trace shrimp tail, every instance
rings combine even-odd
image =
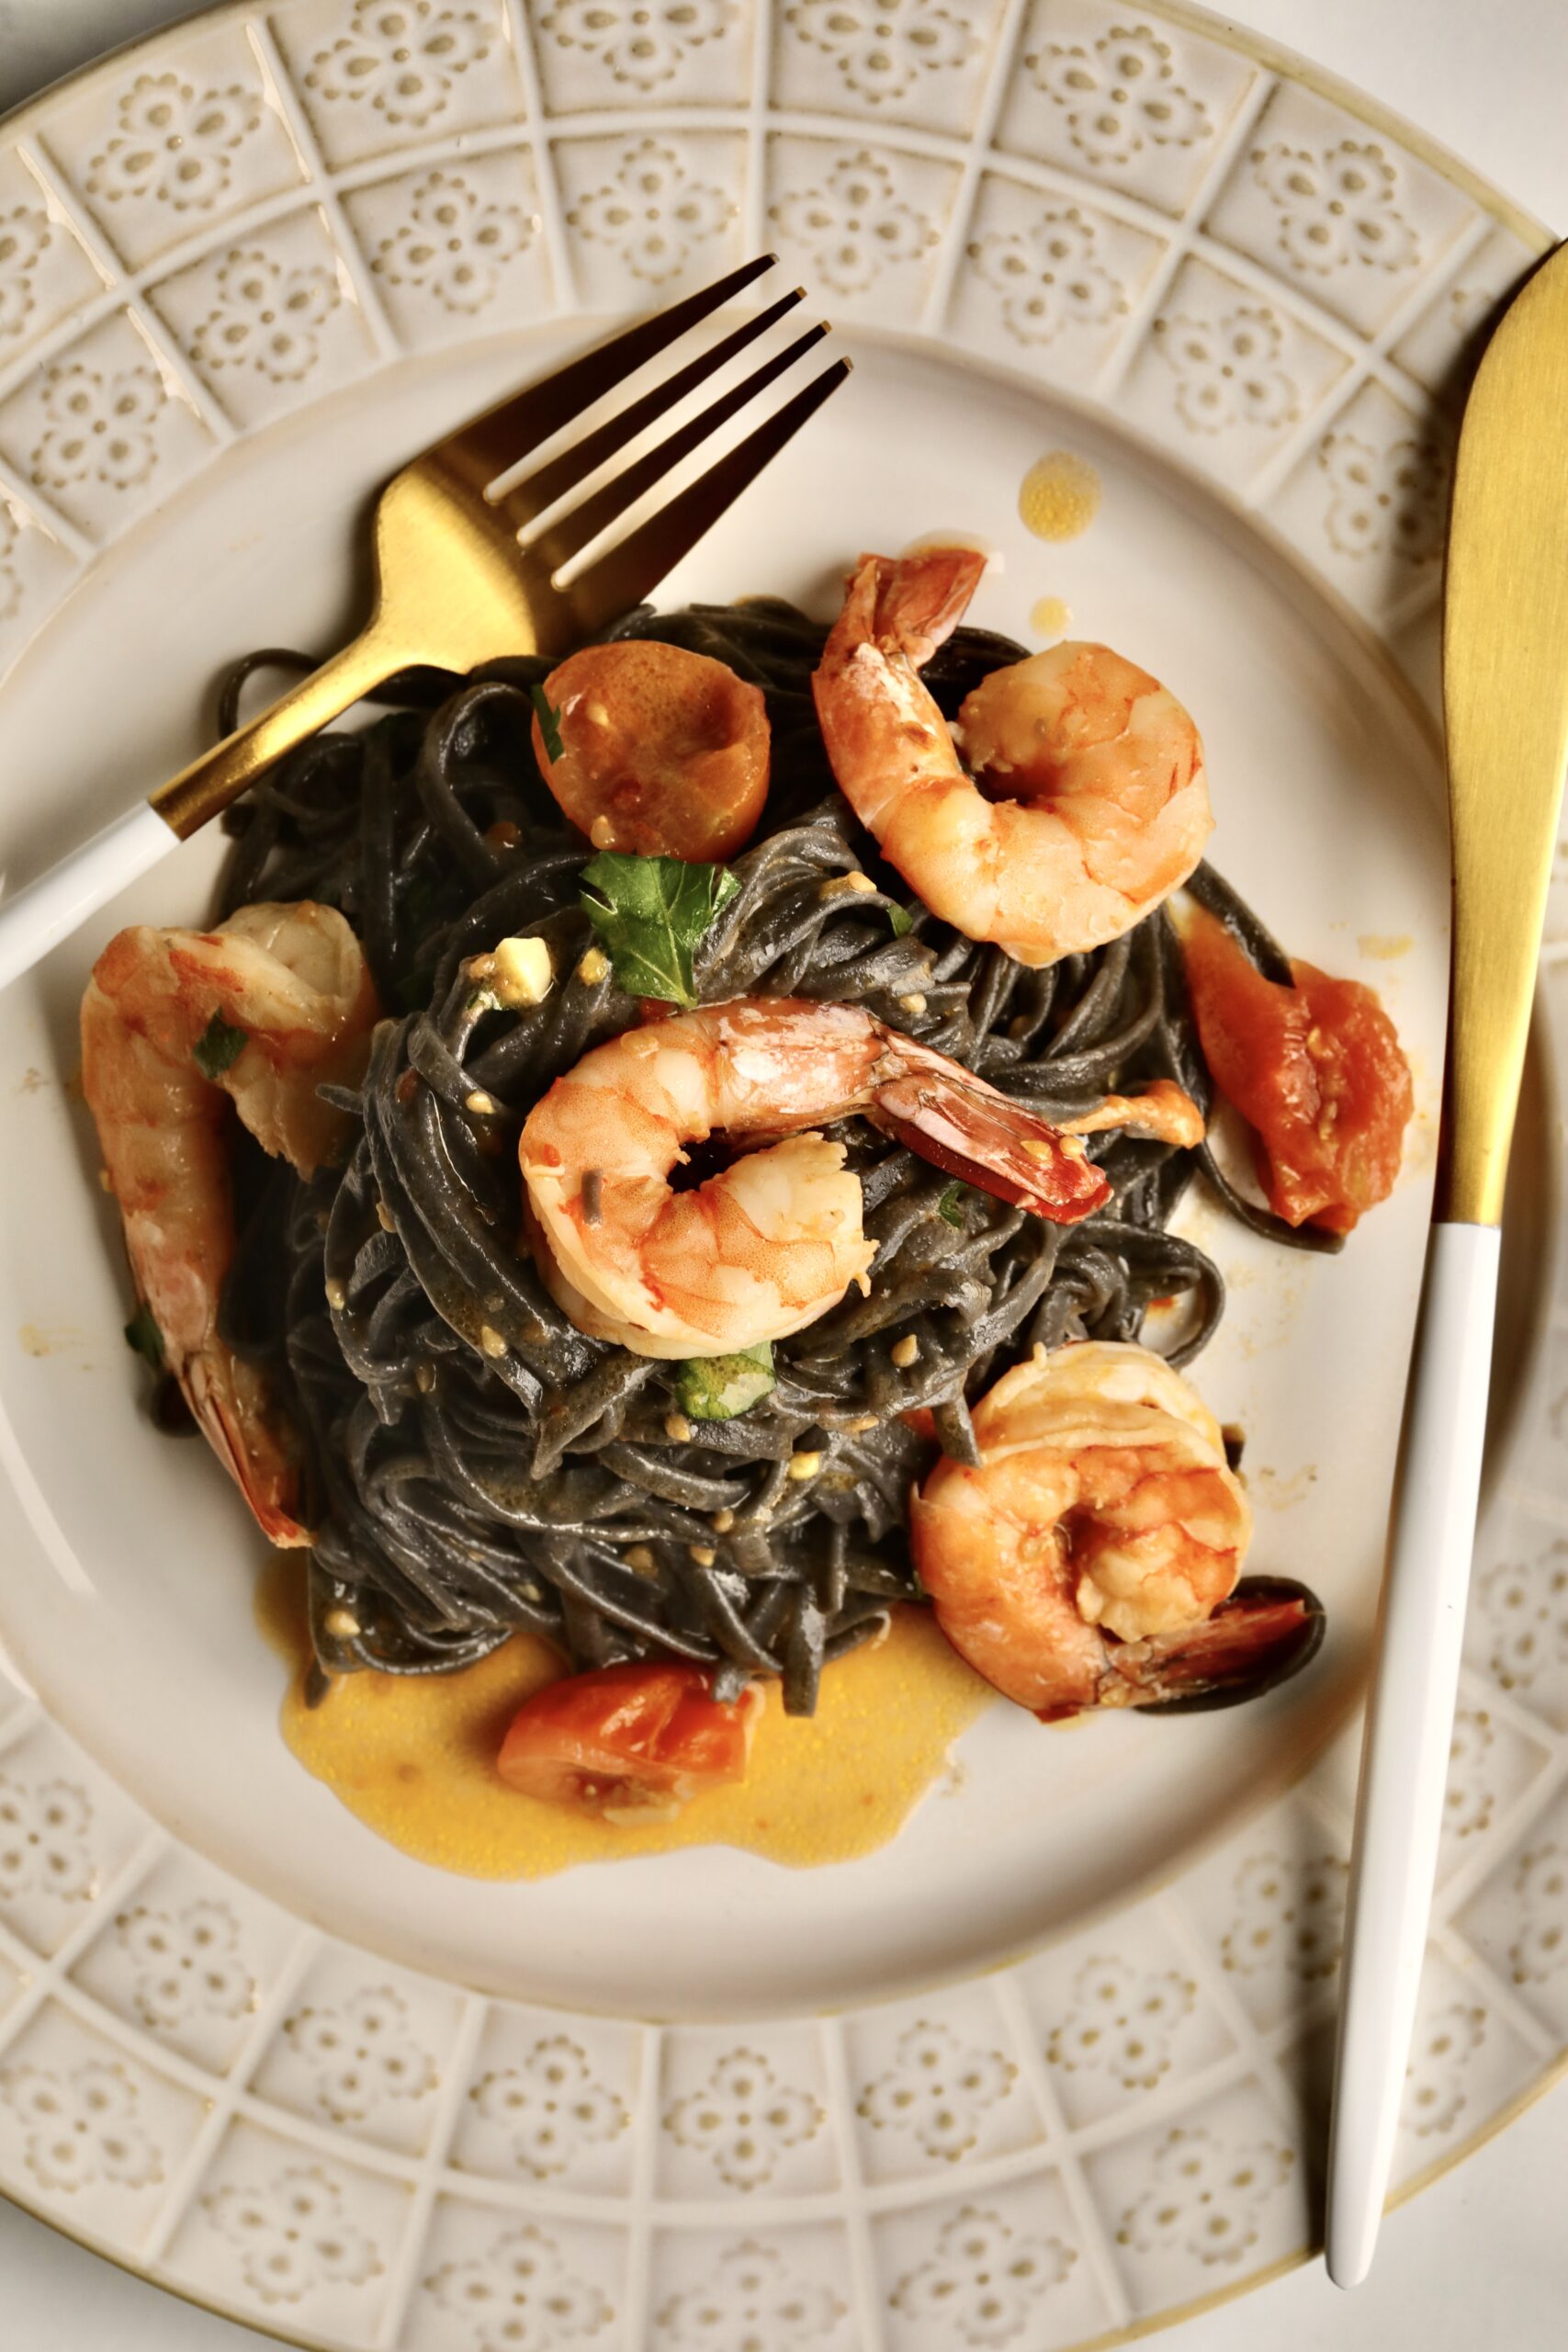
[[[863,641],[874,641],[886,651],[900,653],[915,669],[922,667],[959,624],[975,594],[987,560],[975,549],[958,546],[936,546],[898,560],[863,553],[852,577],[846,613],[850,627]]]
[[[290,1430],[269,1414],[266,1384],[263,1375],[213,1340],[199,1356],[189,1359],[176,1375],[191,1412],[211,1449],[237,1484],[260,1528],[273,1544],[286,1549],[310,1545],[315,1538],[298,1518],[300,1480],[297,1448]]]
[[[1303,1668],[1322,1645],[1326,1623],[1323,1605],[1310,1589],[1292,1579],[1258,1576],[1244,1578],[1205,1623],[1159,1636],[1107,1645],[1107,1661],[1099,1704],[1149,1706],[1167,1713],[1207,1711],[1250,1700],[1292,1678]]]
[[[1207,1125],[1201,1109],[1185,1091],[1168,1079],[1154,1080],[1143,1093],[1132,1096],[1110,1093],[1090,1110],[1062,1123],[1062,1133],[1078,1136],[1123,1128],[1179,1148],[1194,1148],[1203,1142]]]
[[[964,1084],[954,1077],[921,1071],[894,1078],[879,1085],[868,1114],[875,1124],[946,1172],[1056,1224],[1074,1224],[1095,1213],[1110,1200],[1112,1187],[1102,1170],[1088,1159],[1083,1144],[993,1089]]]

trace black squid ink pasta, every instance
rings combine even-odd
[[[301,746],[231,811],[222,913],[250,899],[313,898],[339,907],[358,933],[388,1017],[377,1033],[345,1162],[306,1183],[241,1140],[238,1191],[245,1218],[224,1306],[226,1337],[266,1366],[305,1449],[310,1505],[310,1618],[321,1672],[442,1673],[474,1662],[521,1628],[549,1637],[578,1668],[669,1653],[712,1665],[720,1698],[753,1677],[781,1677],[786,1708],[810,1713],[823,1666],[880,1628],[891,1603],[920,1599],[905,1543],[908,1491],[936,1453],[976,1459],[967,1404],[1038,1343],[1137,1338],[1152,1301],[1184,1300],[1177,1364],[1204,1346],[1224,1306],[1219,1270],[1168,1221],[1200,1167],[1247,1223],[1293,1247],[1337,1248],[1336,1236],[1287,1226],[1235,1192],[1210,1154],[1122,1134],[1090,1139],[1113,1197],[1083,1224],[1058,1227],[950,1178],[858,1118],[834,1128],[862,1182],[873,1285],[773,1348],[776,1385],[744,1415],[695,1424],[680,1411],[677,1366],[583,1335],[551,1301],[522,1238],[517,1140],[525,1114],[555,1077],[640,1016],[593,946],[578,885],[591,849],[562,818],[533,761],[529,692],[554,665],[513,659],[462,682],[424,672],[393,683],[385,717]],[[1176,932],[1165,908],[1106,947],[1033,970],[936,921],[882,861],[833,786],[809,692],[827,629],[776,599],[629,616],[612,636],[658,638],[722,661],[765,693],[773,746],[767,810],[695,967],[701,1000],[788,995],[859,1004],[1052,1117],[1083,1112],[1109,1091],[1169,1076],[1207,1110],[1213,1092],[1187,1005]],[[465,960],[522,933],[547,943],[557,983],[540,1005],[498,1012],[463,974]],[[985,673],[1025,653],[1004,637],[960,628],[921,673],[948,718]],[[1283,952],[1207,865],[1188,885],[1270,978],[1291,977]],[[303,661],[275,650],[237,665],[225,688],[225,728],[253,670]],[[876,889],[840,887],[858,868]]]

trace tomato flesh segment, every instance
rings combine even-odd
[[[761,817],[769,782],[770,732],[763,695],[719,661],[655,640],[629,639],[580,650],[553,670],[542,690],[560,741],[560,757],[549,758],[539,715],[533,721],[533,748],[542,775],[564,813],[600,849],[647,856],[671,855],[693,862],[721,862],[742,848]]]
[[[1394,1027],[1373,990],[1359,982],[1332,978],[1305,962],[1292,961],[1293,988],[1265,978],[1221,922],[1195,909],[1182,927],[1185,967],[1202,1052],[1217,1087],[1252,1128],[1258,1176],[1273,1212],[1293,1227],[1310,1221],[1332,1232],[1348,1233],[1364,1212],[1388,1196],[1398,1175],[1404,1133],[1415,1109],[1411,1074]]]
[[[628,1662],[564,1678],[533,1694],[513,1716],[496,1760],[501,1778],[526,1795],[616,1819],[665,1815],[702,1791],[743,1781],[761,1702],[761,1691],[750,1686],[733,1704],[713,1699],[708,1673],[691,1664]]]

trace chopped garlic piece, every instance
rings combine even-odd
[[[547,944],[538,937],[509,937],[502,939],[493,953],[488,984],[499,1005],[507,1010],[518,1011],[543,1001],[554,981]]]

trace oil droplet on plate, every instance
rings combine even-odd
[[[1100,507],[1101,489],[1099,472],[1089,461],[1071,452],[1058,449],[1042,456],[1028,470],[1019,494],[1019,513],[1027,528],[1043,539],[1059,543],[1075,538],[1087,529]]]
[[[1359,934],[1357,942],[1359,952],[1363,958],[1377,960],[1394,960],[1406,955],[1415,944],[1410,934]]]
[[[1071,624],[1071,610],[1065,601],[1056,596],[1048,595],[1040,597],[1032,608],[1029,617],[1029,626],[1033,633],[1044,639],[1055,639],[1065,636]]]

